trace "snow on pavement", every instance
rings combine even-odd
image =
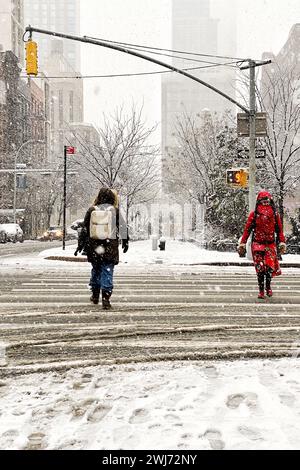
[[[0,432],[0,449],[135,449],[176,449],[300,449],[300,363],[295,358],[278,360],[221,362],[173,362],[94,367],[72,370],[62,373],[34,374],[0,382],[1,409]]]
[[[237,252],[230,252],[210,251],[199,247],[192,243],[166,239],[166,251],[152,250],[152,240],[147,240],[130,242],[128,251],[125,255],[120,248],[120,264],[133,265],[141,266],[151,264],[160,264],[169,265],[182,264],[191,265],[199,263],[216,262],[232,262],[249,263],[248,258],[240,258]],[[46,258],[50,256],[60,256],[73,257],[77,245],[68,245],[64,251],[61,247],[42,251],[39,255],[40,258]],[[283,260],[284,262],[300,264],[300,255],[284,255]],[[77,258],[83,258],[80,254]]]
[[[155,363],[88,367],[59,372],[38,373],[0,380],[0,449],[186,449],[300,449],[300,361],[296,358],[275,360],[168,362]],[[131,243],[128,253],[121,255],[120,271],[127,266],[143,271],[165,267],[171,270],[176,263],[190,264],[209,261],[240,260],[236,253],[208,252],[190,244],[167,240],[166,252],[151,251],[151,240]],[[64,269],[71,266],[75,269],[89,270],[89,264],[46,260],[45,256],[61,254],[62,249],[53,249],[42,252],[40,256],[3,258],[0,263],[2,267],[13,269],[51,268]],[[298,262],[299,256],[286,255],[283,261]],[[67,246],[65,252],[68,256],[73,254],[75,246]],[[254,268],[235,268],[235,270],[246,270]],[[186,265],[185,270],[195,269]]]

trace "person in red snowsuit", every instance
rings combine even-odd
[[[266,191],[260,191],[257,197],[256,206],[254,211],[250,212],[238,249],[239,254],[242,255],[246,252],[246,243],[252,231],[252,241],[251,246],[252,254],[257,275],[259,290],[258,299],[265,299],[265,286],[267,296],[272,297],[271,283],[272,277],[280,275],[281,272],[277,255],[277,243],[281,255],[285,252],[286,248],[285,239],[281,220],[279,215],[275,208],[273,199],[270,193]]]

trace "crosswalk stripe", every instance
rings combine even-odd
[[[273,281],[274,297],[258,301],[255,273],[224,274],[200,272],[180,275],[160,273],[122,273],[115,276],[115,287],[112,298],[113,310],[108,312],[103,311],[100,305],[92,305],[89,300],[90,293],[88,289],[89,272],[83,273],[65,272],[65,276],[52,271],[46,273],[21,273],[13,277],[6,277],[0,288],[0,339],[7,343],[8,364],[0,369],[2,375],[10,375],[45,369],[67,368],[86,363],[105,364],[123,361],[186,359],[190,358],[255,357],[278,357],[290,354],[293,344],[298,340],[300,329],[300,275],[294,272]]]

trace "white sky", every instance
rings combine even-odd
[[[171,0],[100,0],[82,0],[81,26],[82,34],[113,40],[170,48],[171,44]],[[220,24],[227,25],[229,15],[233,14],[235,1],[237,2],[237,56],[259,59],[264,51],[278,52],[285,43],[292,25],[300,21],[300,0],[241,0],[212,0],[212,16],[220,19]],[[127,107],[133,102],[144,105],[144,115],[149,123],[160,122],[161,97],[160,93],[161,75],[147,77],[109,78],[85,79],[85,121],[100,124],[102,112],[111,114],[115,108],[123,103]],[[118,52],[94,46],[82,45],[82,74],[134,73],[160,70],[154,65]]]

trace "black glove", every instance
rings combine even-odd
[[[123,253],[126,253],[127,252],[129,247],[128,242],[128,240],[122,240],[122,245]]]
[[[240,257],[245,257],[246,253],[246,244],[244,244],[240,243],[237,249],[238,252]]]

